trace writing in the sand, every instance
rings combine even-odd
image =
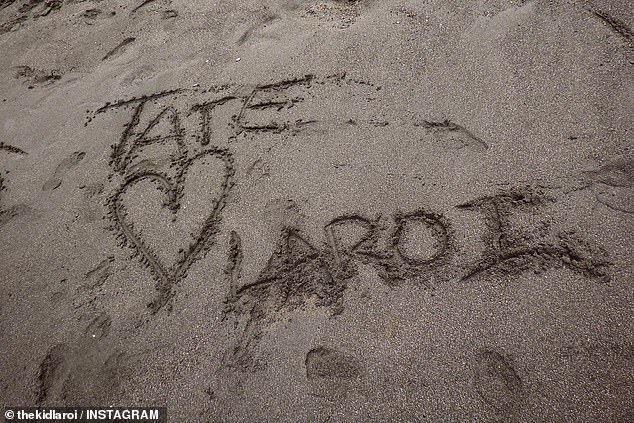
[[[289,112],[307,96],[316,96],[311,90],[314,85],[349,86],[344,76],[320,78],[308,76],[252,88],[222,86],[208,91],[175,90],[108,104],[98,110],[93,117],[103,112],[127,110],[129,114],[119,140],[113,146],[111,157],[111,192],[109,214],[122,245],[134,250],[156,279],[157,296],[149,305],[154,314],[167,305],[175,294],[174,288],[187,274],[189,268],[215,244],[227,198],[236,182],[234,154],[231,141],[241,134],[288,133],[299,130],[312,121]],[[510,273],[564,266],[590,277],[606,279],[608,262],[603,253],[575,234],[568,232],[548,232],[528,236],[512,224],[514,214],[529,207],[539,220],[539,213],[550,201],[545,193],[530,187],[522,187],[478,198],[456,207],[485,221],[486,230],[482,237],[482,256],[473,263],[459,263],[457,240],[463,238],[456,235],[448,218],[428,205],[411,212],[396,214],[389,219],[353,214],[334,217],[324,228],[324,242],[317,246],[297,227],[284,228],[280,237],[280,244],[255,281],[242,281],[240,271],[243,254],[239,231],[233,231],[229,260],[231,279],[230,297],[234,303],[257,292],[283,286],[285,295],[294,292],[301,297],[314,294],[337,303],[348,279],[356,273],[360,262],[373,267],[384,282],[395,286],[412,280],[428,287],[447,278],[468,279],[487,272]],[[177,216],[189,172],[192,166],[212,162],[220,163],[221,173],[218,192],[193,240],[181,249],[180,259],[174,264],[165,263],[135,227],[134,216],[130,216],[126,204],[126,192],[136,186],[157,188],[166,195],[165,205]],[[281,121],[274,118],[283,112],[294,118]],[[225,119],[224,124],[215,122],[214,119]],[[372,84],[362,83],[363,90]],[[199,96],[212,98],[202,101]]]

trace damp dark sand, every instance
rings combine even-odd
[[[634,422],[634,159],[632,131],[633,3],[625,1],[299,1],[113,1],[11,0],[0,2],[0,94],[0,397],[4,406],[155,405],[168,407],[170,421],[331,421],[561,421]]]

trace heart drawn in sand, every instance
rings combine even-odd
[[[113,219],[122,241],[139,255],[143,263],[149,267],[156,278],[158,295],[148,306],[154,314],[167,304],[174,294],[173,287],[184,278],[192,264],[206,253],[213,244],[221,219],[220,215],[226,203],[227,196],[233,185],[234,168],[232,155],[225,149],[212,149],[198,154],[191,158],[180,160],[178,173],[175,180],[155,171],[143,171],[129,175],[112,197],[110,203],[110,214]],[[171,266],[167,266],[140,231],[135,229],[135,223],[129,215],[125,206],[128,190],[142,182],[154,182],[167,198],[163,205],[168,207],[173,213],[175,218],[179,215],[181,208],[180,200],[183,195],[188,169],[207,158],[212,158],[222,161],[224,175],[219,179],[203,178],[214,188],[220,188],[220,193],[211,206],[211,211],[205,218],[198,232],[186,248],[182,248],[178,260]],[[188,190],[196,189],[197,192],[202,192],[203,186],[189,186]],[[136,196],[135,201],[145,201],[145,196]],[[143,224],[147,226],[161,223],[152,221]]]

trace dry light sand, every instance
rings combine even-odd
[[[379,422],[399,421],[634,422],[634,46],[634,3],[627,0],[262,0],[0,0],[0,402],[1,406],[167,405],[171,422]]]

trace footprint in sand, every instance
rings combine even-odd
[[[68,377],[69,368],[70,348],[64,344],[58,344],[50,349],[39,367],[38,382],[36,393],[36,405],[44,404],[49,397],[58,395],[62,391],[64,380]]]
[[[341,29],[345,29],[353,25],[358,17],[361,15],[361,8],[366,2],[362,3],[358,0],[326,0],[324,1],[309,1],[302,11],[301,16],[305,18],[312,18],[322,22],[330,22],[335,23],[335,27]]]
[[[75,152],[63,160],[57,167],[54,173],[44,185],[43,184],[42,191],[49,191],[53,190],[57,188],[62,184],[62,180],[66,173],[71,169],[81,162],[85,156],[85,152]]]
[[[332,400],[339,399],[343,399],[352,386],[355,380],[361,376],[361,365],[358,360],[354,357],[332,349],[320,346],[312,349],[307,353],[305,361],[306,375],[314,395]]]
[[[495,409],[497,413],[507,416],[511,415],[519,409],[524,396],[524,390],[522,381],[512,366],[506,358],[498,352],[489,350],[478,354],[476,358],[475,381],[475,386],[479,394],[486,403]]]
[[[101,313],[93,319],[84,331],[84,336],[80,337],[77,342],[69,344],[63,343],[58,344],[49,349],[39,366],[35,387],[36,405],[56,404],[62,401],[78,403],[95,403],[103,399],[103,395],[116,390],[121,381],[120,373],[126,359],[125,355],[112,349],[110,342],[104,340],[109,334],[112,322],[110,317],[105,313]]]
[[[630,157],[621,157],[597,169],[589,171],[583,172],[586,177],[593,183],[593,191],[598,202],[613,210],[625,213],[634,214],[634,158]]]
[[[88,272],[87,272],[85,276],[86,282],[82,285],[82,289],[89,290],[100,288],[113,273],[112,264],[114,261],[114,256],[110,256],[103,260],[94,268]]]
[[[85,330],[85,337],[99,340],[107,336],[109,333],[112,322],[110,316],[103,312],[101,314],[94,318]]]
[[[16,218],[30,213],[33,210],[24,204],[18,204],[5,209],[4,210],[2,202],[0,202],[0,227],[4,226],[8,222]],[[19,148],[0,142],[0,151],[3,151],[20,155],[26,155],[27,153]],[[0,173],[0,193],[7,189],[4,183],[5,181]]]

